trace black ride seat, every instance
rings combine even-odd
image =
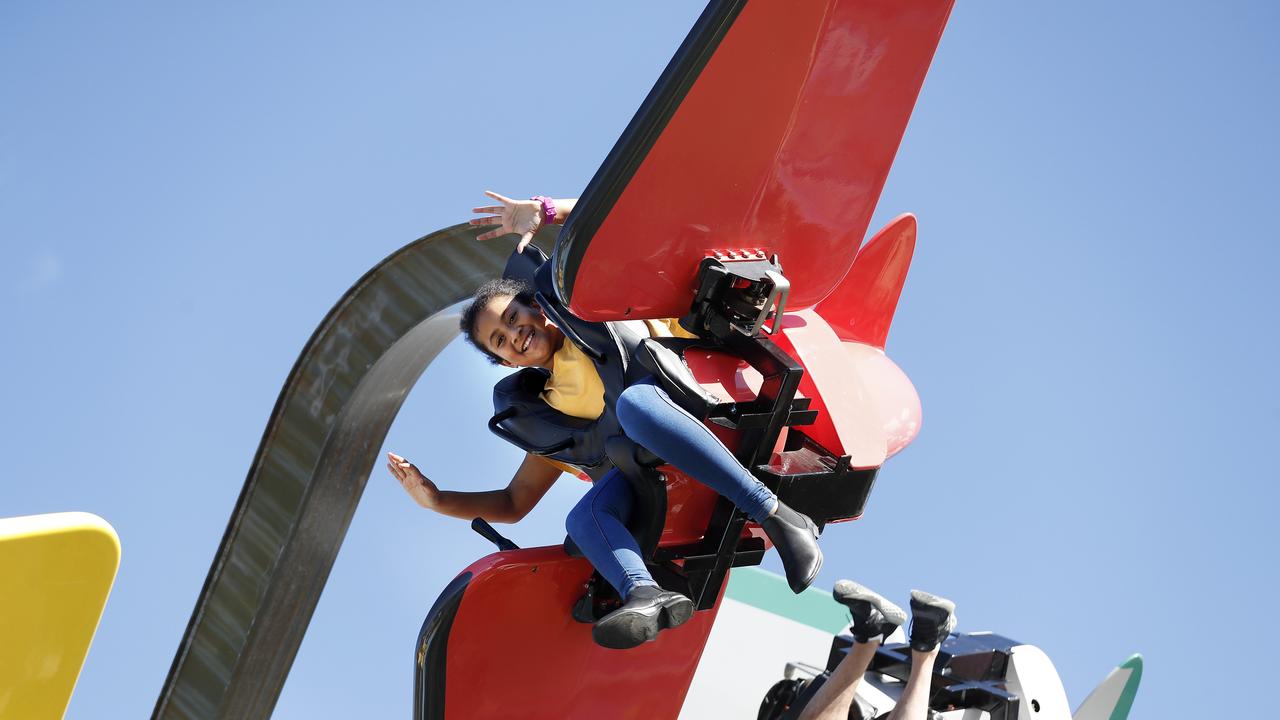
[[[630,384],[653,374],[675,401],[697,417],[704,418],[717,401],[705,393],[684,364],[678,352],[699,341],[664,339],[664,343],[674,341],[677,353],[620,323],[590,323],[569,314],[556,300],[551,280],[551,266],[539,249],[531,245],[522,253],[511,255],[504,276],[532,283],[538,304],[551,321],[594,362],[605,389],[605,412],[594,421],[568,416],[548,406],[540,395],[550,374],[541,368],[524,368],[494,384],[494,414],[488,424],[492,432],[525,451],[578,467],[595,481],[616,466],[628,480],[634,496],[633,512],[628,525],[659,582],[687,592],[687,582],[653,559],[667,515],[666,483],[657,469],[664,461],[624,436],[614,412],[618,396]],[[572,556],[582,556],[572,539],[565,538],[565,550]],[[595,586],[604,584],[595,580],[588,592],[588,606]],[[611,591],[602,587],[598,597],[605,598]]]
[[[666,484],[656,469],[663,462],[624,436],[614,411],[619,395],[629,385],[652,375],[675,402],[697,417],[739,431],[738,459],[791,507],[811,517],[818,524],[860,516],[877,469],[851,470],[848,456],[837,457],[807,438],[797,427],[812,423],[817,414],[806,399],[794,397],[804,368],[765,337],[749,335],[719,315],[715,292],[695,302],[694,311],[681,322],[694,322],[708,339],[650,338],[623,323],[593,323],[573,316],[560,304],[552,283],[552,265],[536,247],[530,245],[523,254],[513,254],[504,275],[532,282],[537,303],[550,320],[593,361],[604,387],[605,410],[597,420],[575,419],[550,408],[540,396],[550,373],[538,368],[525,368],[499,381],[494,388],[494,415],[488,425],[493,432],[528,452],[576,466],[596,480],[615,466],[625,474],[635,495],[634,513],[628,524],[639,543],[645,561],[661,586],[692,596],[699,610],[713,607],[730,566],[758,564],[764,552],[763,540],[742,536],[747,518],[725,498],[720,498],[701,541],[691,545],[657,550],[667,514]],[[682,358],[691,347],[713,347],[744,359],[764,377],[759,396],[753,401],[721,404],[701,388]],[[573,613],[576,618],[588,623],[612,590],[595,577]],[[784,430],[788,432],[782,456],[771,462],[772,449]],[[566,551],[581,554],[568,539]],[[725,280],[726,293],[737,286]]]
[[[633,494],[632,513],[626,525],[636,539],[642,554],[658,582],[668,588],[687,593],[687,582],[652,561],[662,534],[667,512],[666,483],[657,469],[663,460],[623,435],[611,410],[594,421],[568,416],[548,406],[540,395],[548,376],[547,371],[537,368],[525,368],[500,380],[494,390],[495,413],[488,424],[492,431],[527,452],[573,465],[583,470],[595,481],[615,467],[623,473]],[[582,596],[571,611],[579,622],[590,623],[608,613],[619,601],[612,589],[597,574],[593,573]],[[583,557],[582,551],[567,536],[564,542],[565,552],[572,557]]]
[[[619,469],[627,479],[634,496],[633,511],[627,523],[628,528],[636,538],[644,558],[651,558],[659,543],[666,516],[667,504],[665,479],[656,469],[665,463],[662,459],[623,436],[615,436],[606,443],[611,464]],[[570,537],[566,536],[564,543],[566,553],[573,557],[583,557],[582,551]]]

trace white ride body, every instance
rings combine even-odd
[[[1020,697],[1018,720],[1072,720],[1065,690],[1058,673],[1050,658],[1039,648],[1029,645],[1021,645],[1011,649],[1008,669],[1006,673],[1007,689]]]
[[[735,568],[715,626],[706,645],[680,718],[727,717],[754,717],[762,699],[779,678],[780,667],[786,680],[808,680],[822,673],[832,648],[832,635],[848,632],[848,612],[831,601],[829,592],[811,588],[798,596],[792,594],[781,577],[758,568]],[[1137,654],[1111,672],[1072,715],[1063,683],[1051,659],[1040,649],[1028,644],[1007,646],[1008,658],[1002,688],[1019,698],[1018,720],[1124,720],[1141,679],[1143,659]],[[867,719],[883,716],[896,706],[905,685],[902,680],[876,672],[868,672],[858,687],[857,700],[872,711]],[[990,712],[969,708],[931,713],[930,720],[991,720]],[[886,646],[906,643],[904,628],[899,628],[885,640]],[[964,633],[969,638],[992,636],[990,632]]]

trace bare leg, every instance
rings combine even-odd
[[[806,705],[798,720],[847,720],[856,690],[883,640],[907,619],[901,609],[873,591],[850,580],[839,580],[833,589],[833,599],[849,608],[852,621],[851,632],[855,641],[844,658]]]
[[[955,605],[949,600],[918,590],[913,590],[911,596],[912,620],[910,638],[912,653],[911,669],[906,686],[889,720],[925,720],[928,714],[928,703],[933,672],[939,647],[956,626]]]
[[[845,657],[806,705],[798,720],[846,720],[857,688],[880,644],[880,639],[874,639],[870,642],[853,644]]]
[[[888,720],[925,720],[927,716],[929,696],[934,665],[938,652],[938,647],[928,651],[912,651],[912,662],[909,676],[901,698],[890,715]]]

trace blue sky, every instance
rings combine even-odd
[[[1247,688],[1263,685],[1269,598],[1277,596],[1273,438],[1280,427],[1277,265],[1277,55],[1274,4],[961,3],[953,14],[872,226],[906,210],[920,217],[920,243],[887,349],[919,388],[926,420],[919,440],[883,470],[863,521],[831,528],[822,586],[848,575],[897,598],[919,586],[956,599],[962,630],[990,629],[1043,647],[1057,663],[1073,705],[1134,650],[1148,661],[1133,718],[1246,715]],[[346,288],[378,260],[418,236],[464,219],[487,187],[512,195],[574,196],[585,185],[701,9],[696,3],[596,4],[229,3],[224,5],[20,2],[0,6],[0,389],[4,398],[0,516],[87,509],[112,521],[123,540],[124,561],[69,717],[134,717],[149,714],[282,382],[311,331]],[[409,710],[411,646],[425,611],[452,574],[490,549],[463,525],[416,509],[389,477],[375,471],[278,707],[277,717],[401,716]],[[387,441],[447,488],[503,486],[518,456],[482,430],[492,370],[454,347],[415,388]],[[510,536],[526,546],[559,541],[563,515],[583,488],[568,478]]]

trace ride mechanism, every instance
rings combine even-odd
[[[916,220],[903,214],[862,242],[948,15],[953,0],[712,0],[587,188],[558,238],[543,234],[534,242],[553,251],[549,260],[535,249],[511,257],[461,224],[419,239],[374,267],[342,298],[317,329],[286,381],[155,709],[155,718],[270,716],[390,424],[415,381],[457,332],[457,310],[480,283],[503,272],[531,278],[549,315],[601,368],[605,385],[628,374],[627,321],[676,316],[698,339],[644,339],[639,357],[646,370],[676,378],[713,432],[786,503],[824,526],[859,518],[882,464],[920,431],[920,401],[906,376],[883,351],[915,245]],[[637,649],[608,650],[592,643],[590,623],[618,602],[586,561],[564,545],[519,549],[481,521],[473,525],[499,548],[462,571],[433,603],[415,645],[414,714],[419,718],[546,717],[662,718],[679,716],[725,597],[732,569],[758,564],[768,547],[763,534],[726,500],[632,444],[587,448],[583,426],[539,404],[537,370],[522,370],[497,386],[491,430],[532,453],[574,459],[591,475],[616,465],[626,473],[637,495],[635,534],[657,581],[692,598],[698,608],[690,622]],[[1054,717],[1058,706],[1025,691],[1058,682],[1051,664],[1031,664],[1032,646],[954,637],[935,676],[935,709],[967,718]],[[761,712],[795,712],[823,670],[792,663],[787,684],[770,693]],[[886,645],[873,673],[881,696],[859,698],[866,707],[890,708],[902,650]],[[1126,673],[1110,706],[1076,718],[1124,718],[1138,673]],[[828,666],[842,654],[837,637]]]

